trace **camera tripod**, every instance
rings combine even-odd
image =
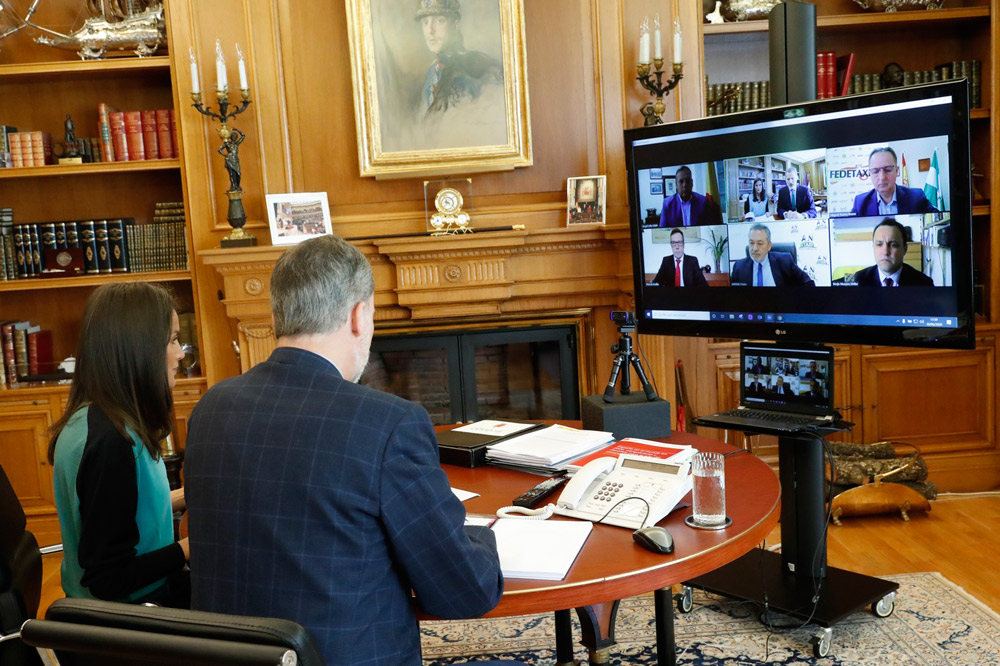
[[[658,397],[655,390],[647,378],[642,366],[640,359],[632,350],[632,341],[629,333],[635,330],[635,326],[618,326],[620,337],[618,343],[611,348],[612,353],[616,353],[609,381],[603,395],[604,402],[611,404],[614,400],[615,383],[621,373],[621,384],[620,393],[624,396],[630,395],[630,374],[628,368],[630,362],[637,374],[648,401],[653,401]],[[625,373],[620,372],[625,365]]]

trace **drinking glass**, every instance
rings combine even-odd
[[[707,452],[700,452],[694,456],[692,463],[693,477],[693,513],[692,520],[698,527],[723,527],[726,523],[724,457],[721,453]]]

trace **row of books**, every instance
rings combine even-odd
[[[822,99],[843,95],[856,94],[880,90],[889,87],[905,86],[963,78],[970,80],[970,103],[973,109],[981,107],[981,60],[955,61],[940,65],[931,70],[899,71],[893,81],[886,81],[887,73],[854,74],[854,52],[838,57],[831,51],[817,52],[817,98]],[[705,96],[708,115],[718,115],[770,107],[770,87],[768,81],[753,81],[726,83],[711,83],[705,78]]]
[[[167,159],[179,157],[176,146],[178,146],[175,114],[173,109],[120,111],[102,102],[98,107],[98,127],[103,161],[131,161],[153,159]]]
[[[65,277],[83,274],[129,273],[187,269],[188,255],[183,214],[176,220],[163,219],[172,215],[157,216],[148,224],[136,224],[133,218],[18,224],[10,224],[8,219],[0,225],[0,280],[10,280],[43,277]]]
[[[848,90],[848,94],[854,94],[875,91],[890,87],[901,79],[901,85],[906,86],[964,78],[968,79],[970,84],[970,108],[978,108],[982,107],[981,88],[981,61],[977,60],[969,61],[956,61],[928,70],[902,71],[896,81],[886,81],[886,73],[856,74],[852,76]]]
[[[3,372],[0,372],[0,387],[13,386],[29,377],[49,374],[55,371],[53,359],[52,333],[28,321],[0,321],[0,341],[2,345]]]
[[[15,167],[42,166],[55,163],[52,140],[51,136],[48,132],[38,131],[31,131],[19,132],[16,128],[9,126],[0,126],[0,134],[3,138],[4,145],[0,147],[1,163]]]
[[[768,81],[758,81],[718,84],[708,84],[706,79],[706,104],[708,115],[717,115],[770,107],[770,86]]]

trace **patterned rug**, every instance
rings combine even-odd
[[[750,603],[727,600],[695,590],[694,612],[674,615],[679,665],[809,664],[875,666],[980,666],[1000,663],[1000,616],[936,572],[886,576],[900,585],[893,614],[881,620],[866,610],[855,613],[834,626],[829,657],[814,660],[810,638],[820,629],[814,624],[800,629],[801,621],[772,614],[771,623],[777,625],[771,633],[761,620],[759,609]],[[549,666],[555,663],[553,614],[508,618],[421,623],[424,666],[434,666],[494,658],[516,659],[533,666]],[[622,601],[618,614],[615,636],[618,644],[611,650],[611,664],[656,664],[652,594]],[[578,644],[575,657],[586,665],[587,651]],[[578,641],[580,635],[574,612],[574,638]]]

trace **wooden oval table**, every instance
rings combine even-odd
[[[632,540],[632,529],[597,524],[565,579],[552,581],[507,578],[501,602],[486,617],[511,616],[556,611],[558,664],[574,664],[570,612],[575,607],[582,626],[582,643],[590,650],[590,664],[608,664],[609,647],[614,644],[614,618],[621,599],[654,591],[657,622],[657,651],[660,664],[674,664],[673,615],[669,586],[703,575],[738,558],[760,544],[779,519],[779,481],[769,466],[753,455],[717,441],[682,432],[663,440],[693,446],[699,450],[725,453],[726,510],[733,523],[723,530],[699,530],[684,525],[684,518],[692,513],[690,507],[678,509],[657,523],[670,529],[676,548],[671,555],[656,554],[640,547]],[[481,494],[464,503],[469,514],[491,514],[542,480],[538,476],[490,466],[471,469],[443,464],[452,487]],[[681,503],[691,503],[689,494]],[[556,502],[557,494],[548,499]]]

